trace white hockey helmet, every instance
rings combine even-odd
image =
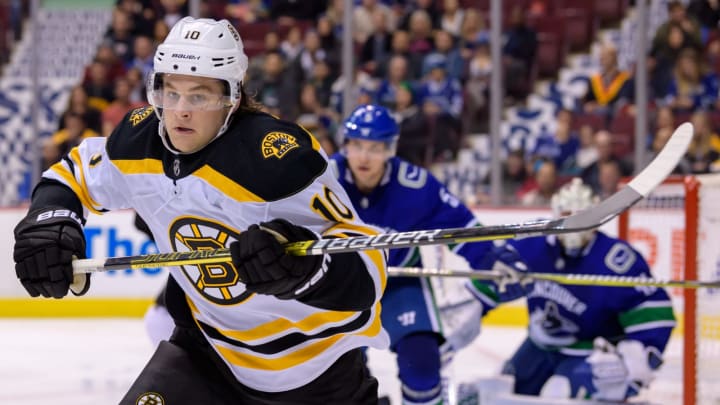
[[[573,178],[571,181],[562,187],[554,194],[551,200],[551,205],[555,216],[558,217],[570,215],[590,207],[595,204],[597,200],[594,196],[591,188],[584,184],[580,178]],[[595,230],[590,230],[573,233],[558,234],[558,238],[565,249],[566,253],[571,256],[579,256],[585,246],[592,238]]]
[[[149,103],[154,106],[159,119],[162,121],[163,100],[162,95],[162,74],[177,74],[218,79],[227,83],[228,91],[221,106],[230,108],[224,124],[219,130],[218,137],[226,130],[231,115],[241,98],[241,84],[248,67],[248,58],[244,52],[243,42],[239,34],[229,21],[200,18],[184,17],[173,26],[163,43],[158,46],[155,53],[153,71],[149,76],[147,86],[147,95]],[[161,136],[164,142],[163,125],[160,125]]]

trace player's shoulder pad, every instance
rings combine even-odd
[[[211,160],[213,167],[267,202],[289,197],[307,187],[327,169],[328,162],[320,151],[321,145],[308,131],[294,123],[278,119],[264,113],[245,113],[236,117],[227,134],[219,138],[218,147],[213,149],[219,156]]]
[[[647,270],[647,265],[642,256],[625,241],[607,236],[598,230],[595,243],[598,249],[599,257],[595,259],[601,259],[606,268],[612,273],[621,275],[634,276],[643,273]]]
[[[106,145],[107,153],[111,160],[158,158],[163,149],[152,145],[161,143],[158,133],[158,129],[159,121],[152,106],[146,106],[129,111],[108,138]]]

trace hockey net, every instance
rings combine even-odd
[[[720,212],[717,205],[720,200],[720,175],[700,175],[685,178],[671,179],[662,184],[648,197],[619,217],[618,234],[621,238],[630,241],[648,260],[656,277],[663,278],[710,281],[720,279]],[[674,352],[670,351],[666,356],[666,366],[676,367],[683,372],[675,381],[681,381],[682,405],[693,405],[720,404],[720,308],[720,289],[705,289],[671,289],[676,315],[680,321],[672,339],[681,347]]]

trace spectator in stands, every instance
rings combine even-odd
[[[360,49],[359,62],[363,69],[375,77],[381,77],[387,73],[380,69],[391,53],[392,35],[387,22],[387,16],[381,9],[377,8],[372,13],[374,30],[369,35]]]
[[[455,38],[460,37],[462,24],[465,16],[465,10],[460,7],[459,0],[443,0],[443,10],[440,19],[440,29],[449,33]]]
[[[578,130],[580,145],[577,154],[577,165],[580,170],[583,170],[588,167],[598,159],[597,150],[594,144],[594,138],[595,134],[593,128],[588,124],[583,124]]]
[[[704,66],[700,65],[701,61],[697,52],[692,49],[686,49],[681,52],[673,71],[673,77],[668,86],[667,94],[665,98],[664,103],[676,111],[690,112],[700,109],[709,109],[713,108],[718,100],[718,92],[719,88],[717,75],[712,72],[707,72]]]
[[[114,86],[114,99],[102,113],[102,136],[109,136],[114,129],[128,112],[134,109],[147,105],[146,103],[130,101],[130,95],[131,89],[129,81],[125,78],[116,79]]]
[[[530,74],[534,65],[535,56],[538,44],[536,32],[527,26],[526,22],[525,11],[520,6],[516,6],[511,9],[510,16],[510,27],[504,34],[505,41],[502,52],[503,54],[503,63],[505,71],[505,86],[508,96],[517,100],[525,99],[529,91],[529,86]]]
[[[622,177],[621,168],[617,160],[609,160],[599,164],[598,178],[599,188],[598,197],[602,200],[609,197],[618,191],[620,183]]]
[[[69,114],[74,114],[82,116],[86,126],[90,129],[98,133],[101,133],[101,111],[89,105],[88,96],[83,86],[75,86],[71,91],[66,110],[60,118],[59,130],[63,129],[65,124],[65,116]]]
[[[678,166],[679,171],[685,174],[699,174],[720,171],[720,137],[712,128],[709,118],[708,113],[704,111],[698,111],[693,114],[691,119],[694,129],[694,134],[685,156]]]
[[[470,8],[465,11],[460,31],[458,47],[461,49],[470,48],[470,49],[480,40],[485,40],[489,39],[489,33],[484,22],[480,11],[476,9]]]
[[[401,86],[409,86],[408,62],[405,56],[401,55],[395,55],[391,57],[389,64],[388,73],[385,79],[380,82],[376,95],[377,104],[378,103],[391,110],[395,110],[396,97],[396,93]]]
[[[323,17],[328,19],[332,27],[333,33],[335,34],[336,38],[341,39],[343,30],[344,6],[345,0],[329,0],[329,4],[322,16]]]
[[[409,127],[411,122],[420,114],[419,107],[415,102],[413,90],[409,83],[405,82],[398,86],[395,92],[394,108],[392,109],[393,115],[401,128],[401,135],[404,127]]]
[[[153,40],[156,45],[163,42],[169,33],[170,29],[167,25],[163,20],[158,20],[155,22],[154,29],[152,35]]]
[[[317,61],[314,66],[313,70],[310,77],[306,81],[307,84],[311,84],[315,89],[315,93],[319,103],[323,106],[326,107],[330,106],[330,101],[332,94],[332,85],[336,78],[333,74],[328,64],[324,61]]]
[[[645,159],[643,167],[645,167],[658,155],[672,135],[675,130],[671,127],[662,127],[655,131],[649,151],[645,155]],[[682,170],[680,166],[678,166],[673,170],[673,174],[682,174]]]
[[[266,111],[283,119],[294,120],[297,115],[297,102],[299,99],[299,82],[290,75],[286,74],[287,70],[285,61],[281,54],[275,52],[266,54],[263,74],[259,77],[248,81],[247,86],[248,93],[251,94],[265,107]]]
[[[583,170],[581,176],[584,183],[592,188],[594,193],[598,194],[601,190],[599,175],[601,164],[608,161],[616,161],[620,169],[622,176],[628,176],[632,174],[632,168],[629,163],[614,155],[613,151],[612,136],[607,130],[600,130],[595,134],[594,141],[594,145],[597,151],[597,160]]]
[[[432,55],[441,55],[446,58],[447,72],[449,77],[460,81],[464,80],[465,61],[463,59],[459,50],[455,45],[453,36],[448,31],[438,30],[434,34],[434,51],[425,57],[424,59],[428,58]]]
[[[668,26],[668,30],[667,39],[663,41],[654,41],[650,53],[650,57],[648,61],[648,67],[651,72],[651,88],[656,99],[662,99],[667,94],[668,84],[672,77],[673,69],[680,54],[684,49],[689,48],[698,50],[702,49],[700,43],[693,41],[692,37],[683,30],[680,24],[675,23]]]
[[[421,103],[429,101],[439,108],[439,112],[450,117],[459,124],[461,113],[463,109],[463,98],[461,85],[458,80],[448,77],[447,72],[447,59],[442,55],[438,54],[434,54],[432,58],[426,58],[423,68],[425,73],[423,81],[418,85],[418,97]]]
[[[133,21],[128,13],[117,8],[113,10],[111,25],[108,31],[105,35],[104,39],[111,43],[114,49],[115,53],[123,63],[129,63],[133,57],[132,47],[134,38],[133,33]]]
[[[281,41],[280,48],[285,58],[289,63],[293,63],[299,55],[303,48],[302,36],[303,34],[301,29],[297,26],[292,26],[288,32],[286,37]]]
[[[552,160],[547,160],[539,163],[534,176],[535,186],[521,196],[521,204],[524,206],[549,207],[552,196],[557,190],[558,184],[557,168]]]
[[[340,117],[330,109],[323,106],[319,103],[316,92],[316,88],[311,84],[306,84],[301,88],[300,98],[299,115],[296,122],[312,133],[329,156],[335,153],[337,148],[332,136],[335,132],[336,127]]]
[[[326,4],[326,0],[305,0],[301,1],[295,0],[272,0],[270,3],[270,19],[281,25],[294,26],[298,20],[313,21],[317,19],[325,10]]]
[[[105,65],[107,69],[107,81],[111,83],[118,79],[126,75],[126,68],[123,62],[121,62],[115,53],[114,49],[109,42],[101,42],[96,53],[95,60]],[[85,69],[84,80],[89,80],[90,74],[90,65]]]
[[[320,38],[321,48],[325,51],[328,64],[332,72],[335,72],[339,70],[341,55],[341,41],[334,32],[332,22],[327,16],[322,16],[317,20],[316,29]]]
[[[526,182],[528,177],[524,160],[524,152],[521,148],[510,151],[503,163],[502,190],[502,205],[515,205],[519,203],[518,193]]]
[[[129,101],[133,103],[144,103],[147,101],[145,87],[146,83],[142,79],[142,73],[137,69],[129,69],[125,77],[129,84],[130,88]]]
[[[152,6],[152,1],[128,0],[118,0],[116,4],[116,8],[123,11],[128,14],[133,22],[134,27],[133,32],[134,35],[151,35],[153,31],[154,22],[156,19],[156,14]]]
[[[321,46],[319,35],[314,29],[308,29],[305,33],[302,50],[298,56],[297,63],[299,64],[300,72],[303,78],[307,78],[312,75],[315,65],[319,61],[326,61],[327,55],[325,51]]]
[[[572,121],[573,117],[571,111],[566,109],[561,109],[558,113],[556,119],[556,126],[553,139],[558,148],[558,152],[555,158],[556,165],[561,176],[573,176],[579,174],[580,169],[577,165],[577,154],[580,148],[580,143],[579,134],[572,129]]]
[[[651,129],[655,132],[665,128],[669,129],[673,131],[675,127],[675,115],[672,109],[668,106],[661,106],[656,109],[655,114],[655,119]]]
[[[96,108],[101,111],[114,99],[114,90],[112,84],[108,79],[107,67],[102,63],[98,61],[93,61],[89,67],[89,78],[82,84],[88,96],[88,104]]]
[[[246,73],[246,80],[257,80],[262,74],[264,68],[266,55],[270,53],[280,53],[285,59],[285,56],[281,48],[281,44],[280,37],[277,31],[268,31],[264,37],[264,46],[261,53],[251,58],[248,69]]]
[[[153,68],[153,59],[155,51],[155,47],[152,37],[141,35],[135,37],[133,49],[134,56],[132,61],[127,65],[127,69],[136,68],[142,73],[143,80],[145,83]]]
[[[398,55],[404,56],[408,62],[409,72],[409,79],[414,80],[419,80],[423,74],[422,68],[423,62],[423,56],[419,54],[410,52],[410,40],[409,33],[406,31],[398,30],[393,33],[391,57]],[[383,70],[387,72],[387,67],[384,67]]]
[[[98,133],[88,128],[86,122],[81,114],[71,112],[64,115],[64,128],[56,132],[50,137],[48,142],[43,145],[43,168],[46,169],[56,162],[63,156],[70,152],[73,147],[78,146],[83,139],[99,135]]]
[[[600,71],[591,75],[588,80],[588,90],[583,100],[583,108],[585,112],[600,114],[611,116],[626,104],[632,101],[633,93],[633,89],[631,76],[629,72],[618,69],[617,49],[612,44],[604,44],[601,49],[599,57],[600,67]]]
[[[420,58],[424,58],[428,54],[434,50],[433,29],[431,16],[424,10],[420,9],[411,12],[408,31],[409,37],[409,51],[414,54],[419,55]]]
[[[652,46],[655,47],[668,42],[670,34],[671,27],[676,26],[681,28],[683,32],[689,39],[693,46],[700,47],[702,43],[700,29],[698,22],[692,17],[688,15],[683,2],[676,0],[667,2],[668,16],[668,20],[659,26],[656,31],[653,39]]]
[[[440,29],[440,20],[441,12],[436,6],[434,0],[412,0],[405,2],[406,6],[402,14],[399,24],[400,29],[411,31],[413,15],[418,11],[425,12],[423,13],[430,18],[430,31]]]
[[[353,37],[356,43],[360,44],[364,44],[372,34],[378,30],[377,23],[380,19],[374,14],[381,13],[384,15],[384,21],[387,30],[391,32],[395,30],[397,26],[396,18],[393,12],[387,5],[383,4],[377,0],[362,0],[353,10]]]
[[[466,118],[464,121],[464,126],[469,133],[487,133],[489,112],[488,103],[490,82],[492,70],[492,61],[490,55],[489,43],[485,40],[479,40],[473,47],[471,52],[471,57],[467,65],[466,73],[463,75],[466,79],[464,88],[465,90],[465,98]]]

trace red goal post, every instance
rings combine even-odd
[[[643,237],[642,229],[667,227],[666,221],[671,223],[681,217],[680,227],[660,234],[659,238],[671,238],[663,242],[666,250],[659,254],[670,255],[657,270],[665,277],[707,281],[720,279],[720,174],[672,178],[668,179],[654,190],[647,198],[619,216],[618,225],[618,236],[632,243],[647,244]],[[685,289],[673,293],[674,305],[682,331],[682,405],[720,404],[720,316],[720,289]],[[659,244],[655,243],[650,246],[649,251]],[[637,218],[641,223],[637,224],[632,219]]]

